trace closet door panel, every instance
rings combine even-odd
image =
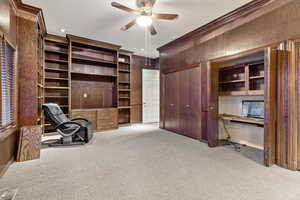
[[[179,72],[179,80],[180,78],[179,85],[179,125],[180,127],[179,128],[180,134],[190,137],[191,137],[188,130],[190,129],[190,124],[189,120],[190,112],[190,100],[189,102],[190,95],[189,91],[190,83],[190,75],[189,70],[187,70]]]
[[[178,73],[171,73],[166,75],[166,96],[165,107],[166,111],[165,115],[165,128],[168,130],[177,132],[178,130],[179,132],[179,109],[178,105],[179,101],[178,89],[179,83],[179,78]]]
[[[187,107],[189,115],[188,116],[188,120],[187,120],[189,125],[187,130],[189,136],[195,139],[201,139],[202,135],[201,133],[202,128],[201,123],[201,105],[202,107],[201,100],[201,69],[202,68],[199,67],[189,70],[189,83],[190,81],[189,88],[189,106]]]

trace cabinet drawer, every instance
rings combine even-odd
[[[98,120],[97,125],[97,129],[100,130],[105,130],[114,129],[118,128],[118,124],[116,120],[115,121],[103,120]]]
[[[118,110],[115,108],[111,108],[113,109],[99,109],[97,112],[97,130],[107,130],[114,129],[118,128]]]
[[[92,122],[92,129],[95,130],[99,131],[106,130],[114,129],[118,128],[118,110],[114,108],[110,109],[103,109],[83,110],[72,110],[71,114],[72,118],[79,118],[77,117],[85,118],[91,122]]]
[[[79,110],[81,111],[73,110],[75,111],[71,111],[71,114],[72,118],[84,118],[88,120],[92,123],[92,129],[96,129],[97,121],[97,111],[95,110]]]
[[[97,113],[97,118],[98,120],[103,119],[101,120],[117,119],[118,115],[118,110],[116,109],[100,109],[102,110],[98,110]]]

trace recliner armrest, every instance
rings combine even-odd
[[[82,120],[83,121],[89,122],[87,119],[83,118],[75,118],[70,120],[73,122],[74,121],[78,121]]]
[[[76,125],[77,125],[81,128],[83,128],[83,126],[79,123],[71,121],[67,122],[65,122],[60,124],[55,127],[55,130],[59,129],[61,126],[68,125],[73,125],[71,124]]]

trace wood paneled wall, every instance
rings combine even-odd
[[[0,3],[0,33],[5,35],[6,38],[16,46],[17,46],[17,14],[15,9],[11,3],[10,4],[10,0],[1,0]],[[17,139],[17,134],[18,136],[16,129],[12,129],[7,137],[1,139],[1,136],[0,139],[0,177],[8,167],[8,166],[13,160],[16,153]],[[0,137],[2,133],[0,133]]]
[[[257,3],[259,10],[255,9],[255,4],[241,8],[241,12],[235,10],[236,15],[228,15],[221,20],[217,20],[211,24],[204,26],[209,30],[197,30],[186,35],[160,48],[160,67],[163,74],[186,69],[192,67],[196,64],[201,63],[202,69],[202,106],[201,110],[202,114],[202,122],[207,122],[214,116],[210,116],[209,108],[215,105],[209,105],[209,95],[211,91],[210,85],[210,81],[211,68],[208,61],[215,59],[233,55],[259,48],[265,47],[295,38],[300,38],[300,0],[278,0],[270,1],[256,0],[252,2]],[[292,132],[283,132],[283,135],[278,136],[281,142],[276,148],[285,149],[278,154],[276,160],[281,160],[282,166],[286,167],[287,160],[291,158],[289,154],[295,155],[296,148],[295,141],[297,140],[295,136],[291,137],[287,136]],[[203,139],[207,140],[211,146],[216,146],[213,142],[217,139],[217,135],[207,131],[215,124],[207,124],[202,130],[205,131],[202,135]],[[288,84],[289,90],[284,94],[289,94],[289,102],[293,103],[297,101],[294,92],[296,81]],[[289,162],[292,166],[287,167],[295,170],[295,160]],[[296,71],[292,68],[285,68],[288,74]],[[287,81],[283,73],[279,80]],[[290,128],[296,126],[291,123],[286,125]],[[169,97],[162,95],[162,101]],[[289,115],[297,115],[293,112],[289,112]],[[166,109],[162,106],[161,114]],[[291,81],[297,78],[291,76]],[[278,99],[282,102],[287,100],[283,99]],[[231,22],[227,22],[230,17]],[[223,20],[224,24],[219,23]],[[247,12],[247,15],[242,14]],[[286,112],[281,113],[286,114]]]
[[[138,123],[142,122],[142,70],[145,69],[155,69],[159,70],[159,63],[158,59],[151,59],[144,57],[134,55],[132,59],[131,80],[131,86],[132,90],[131,97],[131,107],[132,105],[131,114],[131,119],[132,123]]]
[[[0,132],[0,177],[4,172],[8,168],[9,164],[13,162],[16,155],[18,135],[18,127],[26,125],[36,125],[38,117],[37,114],[37,71],[38,57],[37,53],[38,43],[38,23],[43,32],[46,32],[41,9],[40,9],[23,4],[21,0],[0,0],[0,35],[4,34],[5,38],[9,40],[17,49],[17,59],[16,63],[17,73],[17,111],[16,128],[11,128],[4,133],[5,137],[2,137]]]

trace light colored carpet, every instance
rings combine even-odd
[[[98,133],[93,143],[85,146],[68,148],[53,148],[43,149],[42,156],[40,160],[14,164],[0,181],[0,188],[8,187],[20,189],[16,200],[300,200],[300,172],[294,172],[276,167],[267,168],[249,158],[242,153],[238,153],[227,147],[209,149],[207,145],[194,140],[159,129],[153,125],[135,125],[131,127],[120,128],[119,130]]]

